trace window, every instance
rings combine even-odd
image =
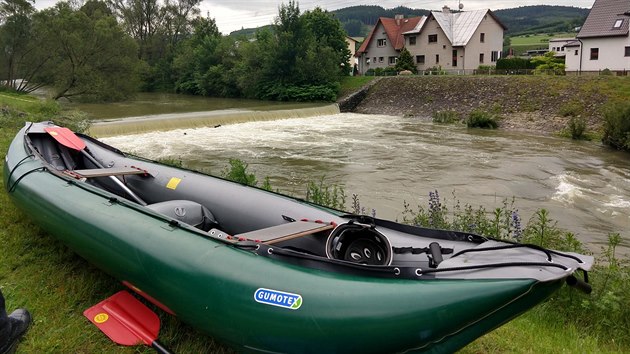
[[[383,63],[384,59],[384,57],[379,57],[379,63]]]
[[[599,48],[591,48],[590,53],[590,60],[598,60],[599,52]]]
[[[625,50],[624,56],[626,57],[630,57],[630,48],[628,45],[627,47],[626,45]]]
[[[393,56],[391,56],[387,59],[389,59],[389,65],[395,65],[397,60],[397,57]]]
[[[385,47],[387,44],[387,40],[385,39],[378,39],[377,42],[377,47]]]
[[[423,64],[421,65],[425,64],[425,55],[417,55],[416,58],[416,63],[419,64]]]
[[[491,62],[496,62],[499,58],[499,52],[497,51],[492,51],[491,54]]]
[[[479,63],[482,64],[484,63],[484,53],[480,53],[479,56]]]
[[[366,58],[365,62],[367,66],[368,65],[370,64],[370,58]]]
[[[416,36],[410,36],[409,39],[409,43],[410,47],[412,45],[416,45]]]
[[[578,55],[578,50],[575,50],[574,53],[574,55]]]
[[[374,56],[372,61],[375,65],[377,62],[377,58],[375,57]]]
[[[438,39],[437,34],[431,34],[429,35],[428,36],[428,42],[431,43],[437,43]]]
[[[485,42],[485,33],[480,33],[480,42],[483,43]]]
[[[439,58],[440,60],[439,54],[436,54],[435,59],[436,57],[436,64],[440,63],[439,62]]]
[[[617,19],[614,24],[613,27],[613,29],[620,29],[622,25],[624,20],[622,19]]]

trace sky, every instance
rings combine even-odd
[[[406,1],[370,0],[321,0],[317,1],[307,0],[297,1],[301,12],[319,7],[325,10],[331,11],[346,7],[362,5],[378,5],[387,9],[402,6],[420,9],[439,10],[445,5],[456,9],[460,1],[464,6],[463,11],[486,9],[494,10],[533,5],[557,5],[591,8],[595,0],[475,0],[428,0]],[[287,4],[289,0],[203,0],[200,6],[203,16],[209,15],[214,18],[220,31],[224,34],[243,28],[252,28],[271,24],[278,13],[279,6],[283,3]],[[41,9],[54,5],[57,0],[35,0],[35,7]]]

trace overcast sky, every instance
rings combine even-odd
[[[278,12],[279,5],[289,0],[203,0],[200,7],[204,16],[209,13],[210,17],[215,19],[220,31],[224,34],[243,28],[250,28],[262,26],[272,23]],[[434,10],[439,10],[445,5],[456,9],[458,5],[458,0],[439,1],[435,0],[402,1],[372,0],[323,0],[317,1],[307,0],[297,1],[302,12],[317,7],[330,11],[351,6],[364,5],[379,5],[385,8],[393,8],[401,5],[411,8]],[[549,0],[545,1],[539,0],[460,0],[464,7],[464,11],[469,10],[489,9],[493,10],[533,5],[558,5],[590,8],[595,0]],[[57,0],[35,0],[35,7],[40,9],[54,5]]]

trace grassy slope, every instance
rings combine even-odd
[[[8,310],[18,307],[27,307],[34,315],[34,324],[19,347],[18,352],[31,353],[52,352],[69,353],[154,352],[146,347],[127,348],[116,345],[111,342],[81,315],[84,310],[124,287],[119,282],[90,265],[29,221],[26,215],[16,209],[10,201],[3,185],[0,189],[0,253],[2,257],[0,264],[0,284],[7,300]],[[550,322],[545,310],[540,306],[522,317],[479,339],[463,350],[462,353],[495,353],[516,352],[539,353],[569,353],[580,352],[597,353],[630,351],[630,348],[620,348],[611,343],[598,342],[597,334],[580,332],[576,326]],[[162,320],[161,340],[177,353],[213,353],[230,352],[227,348],[215,343],[208,337],[157,310]],[[39,114],[38,105],[9,98],[0,93],[0,106],[11,105],[19,106],[21,110],[34,113],[20,118],[25,120],[46,118]],[[10,142],[22,123],[0,125],[0,156],[4,156]]]

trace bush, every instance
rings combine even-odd
[[[435,123],[448,124],[456,123],[461,121],[460,113],[454,110],[445,110],[441,111],[438,111],[433,114],[433,122]]]
[[[265,100],[288,101],[296,101],[307,102],[320,101],[331,102],[336,100],[339,88],[339,84],[319,85],[287,86],[280,84],[274,84],[262,88],[259,94],[259,98]]]
[[[568,123],[568,128],[572,139],[577,140],[585,139],[586,138],[585,134],[586,130],[586,122],[583,118],[579,117],[571,117],[571,118]]]
[[[467,126],[470,128],[479,128],[496,129],[498,126],[498,118],[493,114],[486,111],[480,110],[473,110],[469,115],[468,119],[466,121]]]
[[[514,58],[502,58],[497,60],[496,67],[497,70],[511,70],[530,69],[534,69],[537,67],[528,59],[524,59],[516,57]]]
[[[224,170],[223,176],[227,179],[244,185],[251,186],[257,186],[257,180],[254,174],[247,171],[248,164],[239,159],[235,159],[231,158],[229,161],[230,167],[229,169]]]
[[[624,102],[607,108],[604,113],[604,134],[602,140],[603,143],[617,149],[630,151],[630,102]]]

